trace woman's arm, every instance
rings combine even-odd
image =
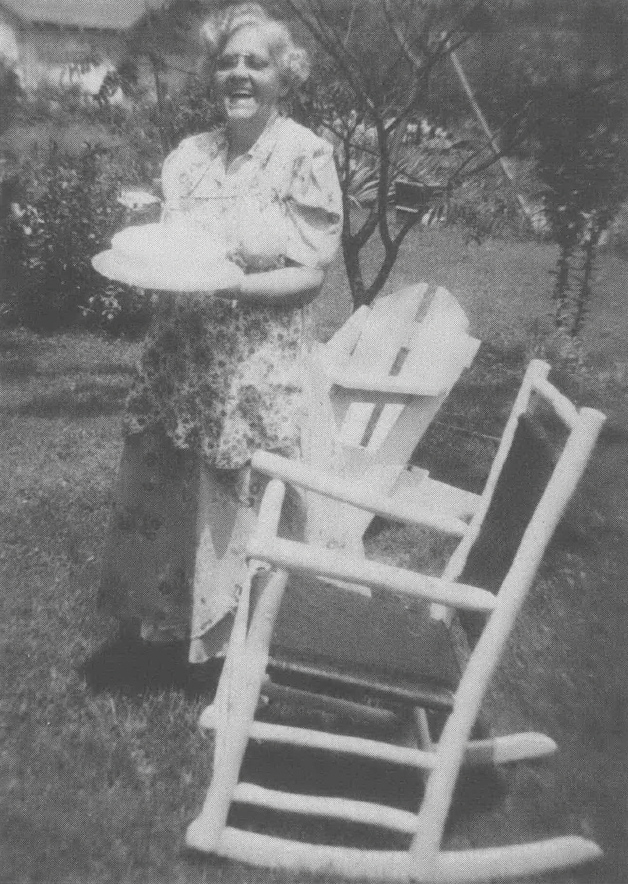
[[[322,270],[300,266],[292,266],[258,273],[252,273],[244,276],[239,290],[226,295],[243,303],[256,303],[271,306],[289,306],[294,307],[306,305],[315,298],[322,284],[324,275]]]

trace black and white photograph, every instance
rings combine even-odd
[[[0,884],[497,884],[623,884],[628,878],[628,560],[628,1],[612,0],[0,0]]]

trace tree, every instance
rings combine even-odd
[[[391,223],[389,208],[395,182],[401,180],[432,186],[444,196],[463,180],[493,163],[499,154],[492,140],[474,148],[468,142],[450,145],[435,164],[433,157],[406,144],[408,123],[421,116],[427,106],[430,80],[437,66],[488,22],[485,0],[369,0],[338,5],[324,0],[277,0],[274,6],[291,15],[309,39],[317,56],[315,73],[303,95],[295,102],[295,112],[309,125],[328,133],[335,143],[344,204],[343,255],[354,305],[369,304],[385,284],[407,235],[420,219],[420,214],[409,214],[398,224]],[[370,255],[378,239],[383,255],[371,278],[366,281],[363,257],[367,245]],[[364,206],[364,212],[355,212],[356,203]]]
[[[544,203],[554,236],[564,238],[563,264],[559,265],[555,294],[560,315],[573,309],[573,328],[579,328],[583,320],[597,243],[623,191],[612,183],[619,180],[620,146],[614,122],[593,148],[598,118],[595,97],[591,98],[592,115],[575,115],[564,129],[561,103],[569,91],[571,70],[560,70],[554,83],[536,68],[544,64],[554,71],[553,59],[532,55],[535,82],[543,81],[543,88],[530,95],[525,77],[509,57],[502,62],[516,73],[504,82],[503,70],[488,79],[481,101],[487,110],[490,124],[485,121],[456,53],[475,34],[504,33],[516,19],[555,22],[572,8],[569,0],[517,0],[504,6],[502,0],[265,0],[269,11],[289,19],[314,56],[313,76],[303,90],[291,97],[291,113],[306,125],[328,136],[334,143],[344,203],[342,250],[354,307],[370,303],[386,283],[406,238],[422,216],[418,213],[391,219],[392,197],[405,181],[445,204],[459,187],[500,160],[507,198],[458,206],[458,216],[476,229],[494,226],[495,211],[508,212],[509,204],[529,217],[532,206],[516,189],[512,168],[500,153],[534,141],[529,134],[535,132],[538,159],[546,191]],[[219,1],[173,0],[160,11],[149,14],[130,39],[130,57],[149,59],[158,101],[153,120],[159,128],[164,154],[188,131],[199,131],[218,119],[205,84],[191,77],[185,91],[175,95],[166,86],[167,72],[174,70],[202,16]],[[422,138],[416,123],[433,110],[433,83],[437,86],[439,103],[450,101],[442,65],[452,78],[454,69],[463,84],[457,99],[466,91],[479,125],[474,133],[457,138]],[[568,205],[566,190],[573,184],[561,171],[561,155],[566,144],[565,154],[578,166],[577,151],[583,149],[578,173],[581,204],[571,203],[580,232],[570,244],[575,222],[558,205]],[[580,34],[591,3],[606,10],[605,28],[624,33],[621,26],[626,20],[609,0],[580,0],[572,16]],[[569,306],[558,290],[570,286],[570,270],[581,242],[585,251],[580,256],[582,279],[578,304]],[[592,199],[600,176],[605,182],[596,205]],[[590,79],[578,94],[597,91]],[[544,113],[548,121],[543,135],[538,124]],[[540,96],[548,96],[544,112]],[[593,127],[586,134],[587,118]]]
[[[591,284],[596,253],[600,238],[628,193],[628,150],[625,131],[626,105],[621,84],[610,78],[605,82],[575,88],[553,83],[546,85],[531,101],[529,105],[534,116],[534,132],[538,142],[537,173],[543,184],[543,200],[552,235],[560,250],[555,271],[554,297],[556,325],[572,336],[580,334],[591,294]]]
[[[18,76],[14,68],[9,64],[0,59],[0,134],[10,127],[20,102],[21,94],[21,89]]]
[[[154,98],[154,105],[151,109],[150,120],[158,131],[163,155],[167,155],[185,135],[211,127],[218,119],[216,106],[208,92],[207,85],[198,78],[195,61],[200,49],[199,24],[210,7],[199,0],[169,0],[161,8],[148,10],[127,34],[125,55],[117,68],[115,83],[132,94],[141,92],[141,84],[149,80]]]

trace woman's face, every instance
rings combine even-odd
[[[242,28],[231,37],[218,59],[215,77],[215,87],[219,98],[223,103],[229,123],[245,122],[265,124],[276,107],[284,91],[280,69],[271,54],[263,32],[256,28]]]

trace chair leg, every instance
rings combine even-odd
[[[401,727],[399,733],[399,740],[404,746],[417,747],[423,750],[430,751],[435,747],[431,735],[427,711],[422,707],[413,707],[407,709],[404,713],[401,719]]]
[[[188,827],[186,838],[188,846],[206,852],[213,852],[224,829],[243,758],[245,753],[262,683],[265,677],[273,628],[288,578],[287,572],[279,570],[271,575],[263,591],[253,616],[245,648],[240,663],[240,671],[233,675],[238,678],[245,674],[242,680],[242,689],[233,699],[228,716],[228,731],[225,735],[225,745],[218,754],[217,761],[204,805],[200,815]]]

